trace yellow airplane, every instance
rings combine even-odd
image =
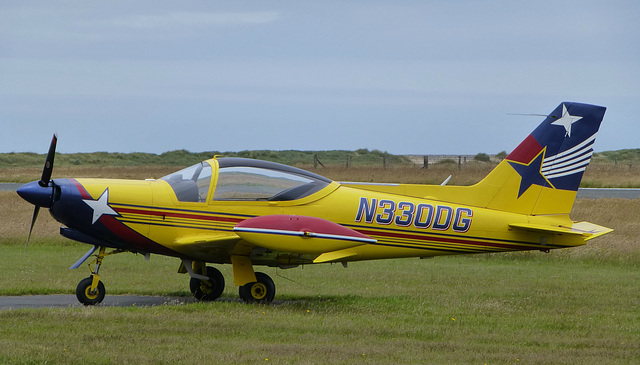
[[[40,208],[48,208],[55,219],[64,225],[60,230],[62,236],[94,246],[70,268],[77,268],[93,254],[96,259],[88,265],[92,274],[77,285],[76,296],[85,306],[100,303],[106,294],[98,273],[104,257],[121,252],[168,255],[182,260],[178,272],[190,274],[190,290],[200,300],[216,300],[224,290],[225,279],[219,270],[206,264],[232,264],[233,283],[239,287],[239,296],[246,302],[269,303],[275,298],[275,284],[267,274],[254,271],[254,266],[290,268],[302,265],[325,263],[346,263],[351,261],[526,250],[547,250],[584,245],[587,241],[613,230],[586,222],[573,222],[569,216],[581,179],[593,152],[592,146],[605,112],[605,107],[564,101],[540,125],[483,180],[472,186],[453,186],[402,184],[340,183],[301,169],[265,161],[237,158],[213,158],[156,180],[74,179],[51,179],[57,139],[54,135],[40,180],[23,185],[17,193],[35,206],[29,237]]]

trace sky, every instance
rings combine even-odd
[[[640,147],[640,1],[545,1],[404,1],[153,1],[68,1],[0,1],[0,152],[46,152],[53,132],[58,134],[58,152],[139,152],[160,153],[173,150],[205,151],[374,149],[396,154],[465,154],[509,152],[518,145],[544,118],[514,114],[548,114],[564,100],[596,104],[608,107],[595,147],[596,152]]]

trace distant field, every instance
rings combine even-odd
[[[386,169],[379,166],[356,166],[352,167],[338,166],[319,167],[315,168],[311,165],[299,165],[297,166],[338,181],[383,182],[429,184],[440,184],[451,174],[450,185],[470,185],[479,181],[496,166],[492,163],[486,163],[474,162],[460,168],[455,164],[435,164],[426,169],[416,166],[392,166]],[[53,178],[75,177],[115,178],[136,179],[158,178],[185,167],[180,165],[169,166],[58,166],[54,168]],[[605,187],[628,188],[640,188],[640,164],[631,166],[606,163],[592,163],[585,173],[581,187],[601,188]],[[39,179],[42,167],[0,167],[0,182],[14,182],[23,183]]]
[[[294,150],[280,151],[261,150],[233,152],[224,152],[214,151],[194,153],[183,150],[171,151],[160,154],[140,153],[107,153],[107,152],[56,154],[56,165],[61,166],[166,166],[178,165],[188,166],[215,156],[228,157],[238,157],[258,159],[293,165],[316,165],[321,166],[344,165],[348,163],[353,166],[366,165],[382,165],[386,162],[390,165],[413,165],[408,157],[400,155],[395,155],[376,150],[360,149],[355,151],[334,150],[326,151],[298,151]],[[0,153],[0,167],[41,167],[45,159],[45,154],[27,153]],[[42,152],[47,151],[45,145]]]
[[[391,182],[406,183],[439,184],[452,174],[451,185],[469,185],[477,182],[496,166],[499,157],[494,156],[489,163],[469,157],[458,165],[458,159],[431,159],[427,169],[423,168],[423,164],[418,160],[416,165],[408,156],[395,155],[375,150],[360,149],[355,151],[270,151],[210,152],[194,153],[182,150],[167,152],[162,154],[134,153],[129,154],[100,152],[92,153],[57,154],[53,177],[102,177],[136,179],[158,178],[182,168],[217,155],[254,158],[287,164],[306,169],[338,181]],[[640,149],[603,152],[595,154],[582,182],[582,187],[603,187],[640,188]],[[39,178],[45,158],[45,154],[25,153],[1,153],[0,158],[0,182],[28,182]],[[315,156],[318,162],[314,163]]]

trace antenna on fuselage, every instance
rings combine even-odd
[[[452,176],[453,175],[450,175],[439,185],[444,186],[448,183]]]

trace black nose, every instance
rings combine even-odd
[[[50,208],[52,204],[53,198],[53,186],[48,186],[42,187],[39,183],[39,181],[34,181],[23,185],[17,189],[17,193],[25,200],[39,207]]]

